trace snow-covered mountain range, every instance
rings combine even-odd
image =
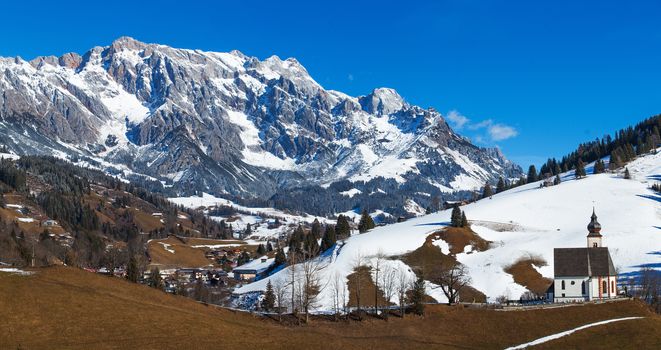
[[[438,112],[408,104],[394,89],[380,88],[365,96],[356,97],[325,89],[315,81],[298,61],[292,58],[284,60],[274,56],[261,61],[236,51],[224,53],[177,49],[162,45],[143,43],[124,36],[107,47],[95,47],[82,56],[72,53],[57,57],[39,57],[28,62],[20,58],[0,58],[0,142],[19,154],[56,154],[129,176],[137,174],[172,185],[182,193],[197,190],[238,197],[267,199],[288,189],[312,187],[322,190],[337,181],[368,182],[380,177],[394,181],[394,192],[418,201],[430,200],[414,194],[420,191],[450,196],[457,191],[471,191],[500,176],[518,177],[522,169],[509,161],[497,150],[478,147],[454,132]]]

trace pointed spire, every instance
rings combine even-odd
[[[597,217],[596,212],[594,206],[593,207],[593,212],[591,216],[591,220],[588,226],[587,226],[589,233],[588,237],[589,236],[600,236],[601,226],[599,222],[597,221]]]

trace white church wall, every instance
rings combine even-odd
[[[583,292],[582,283],[586,282],[587,285],[587,277],[559,277],[554,280],[554,291],[555,289],[554,297],[556,302],[562,302],[583,301],[587,298]],[[564,289],[563,286],[563,280],[564,282]]]

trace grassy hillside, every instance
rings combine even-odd
[[[218,309],[122,280],[98,275],[71,268],[55,267],[34,270],[34,275],[22,276],[0,272],[0,349],[117,349],[134,348],[149,349],[250,348],[273,349],[348,349],[473,348],[500,349],[596,321],[627,316],[646,316],[644,320],[610,325],[579,332],[565,339],[571,347],[585,348],[587,334],[607,334],[609,342],[601,345],[618,344],[618,348],[654,348],[661,340],[661,319],[649,312],[644,305],[632,301],[531,311],[501,311],[468,309],[461,307],[429,306],[425,317],[408,316],[404,320],[394,317],[387,321],[369,319],[363,322],[334,322],[318,319],[306,326],[286,327],[260,317]]]

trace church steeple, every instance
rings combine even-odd
[[[600,234],[601,228],[601,224],[597,220],[597,216],[593,206],[593,211],[590,222],[587,227],[589,232],[587,239],[588,247],[591,248],[602,247],[602,235]]]

